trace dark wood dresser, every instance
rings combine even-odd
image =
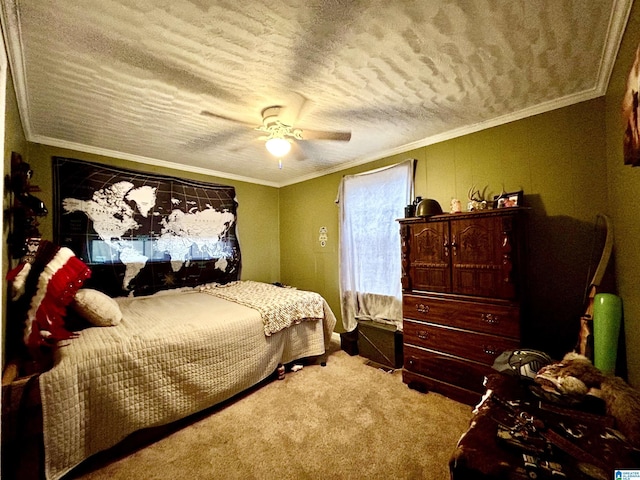
[[[504,208],[465,213],[437,215],[427,218],[408,218],[400,220],[402,254],[404,382],[419,390],[434,390],[464,403],[477,404],[484,391],[483,382],[484,376],[493,372],[492,365],[496,357],[504,351],[518,348],[520,344],[524,285],[525,227],[525,208]]]

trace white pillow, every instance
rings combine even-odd
[[[95,326],[113,326],[119,324],[122,318],[122,314],[118,304],[114,299],[99,291],[87,288],[82,288],[77,292],[71,305],[76,312]]]

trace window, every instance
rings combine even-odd
[[[366,319],[388,323],[401,323],[402,317],[401,290],[401,250],[399,226],[396,220],[404,216],[404,208],[411,200],[413,192],[413,182],[414,160],[408,160],[396,165],[356,175],[345,176],[341,182],[337,201],[340,208],[340,285],[342,321],[346,331],[354,331],[358,319]]]

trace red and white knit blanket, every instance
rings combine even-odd
[[[36,348],[43,345],[53,346],[57,341],[72,338],[77,335],[65,328],[64,318],[66,314],[66,308],[72,301],[77,291],[90,276],[91,272],[87,265],[77,258],[69,248],[58,246],[44,239],[39,246],[32,263],[21,263],[7,274],[7,280],[12,282],[12,299],[16,300],[23,297],[29,300],[25,316],[24,341],[29,348]]]

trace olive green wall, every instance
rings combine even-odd
[[[486,196],[490,198],[504,189],[508,191],[525,190],[525,205],[531,206],[529,226],[529,259],[532,327],[526,331],[525,341],[530,346],[546,349],[559,356],[574,346],[592,248],[594,224],[597,212],[607,212],[605,147],[604,99],[601,98],[425,147],[386,159],[297,184],[281,188],[281,273],[283,282],[318,291],[326,297],[335,312],[339,315],[338,264],[338,209],[334,202],[342,176],[398,162],[407,158],[417,158],[416,195],[437,199],[446,211],[452,197],[461,198],[466,205],[468,189],[474,185],[482,190],[487,187]],[[328,227],[329,243],[323,250],[317,240],[319,226]]]
[[[623,327],[626,350],[629,381],[633,386],[640,386],[640,284],[640,205],[637,200],[640,190],[640,167],[624,166],[622,148],[622,142],[624,127],[621,111],[621,105],[627,79],[640,39],[640,4],[635,1],[606,95],[607,157],[610,213],[613,220],[615,232],[615,260],[618,291],[623,301]]]
[[[4,166],[6,173],[10,170],[11,151],[19,153],[24,157],[27,151],[27,144],[18,110],[14,86],[10,75],[7,79],[6,91],[5,122]],[[5,202],[8,200],[5,197]]]
[[[27,144],[18,111],[16,98],[11,76],[7,76],[5,108],[4,169],[5,176],[10,172],[11,156],[11,152],[15,152],[20,154],[25,158],[27,151]],[[5,278],[11,264],[10,263],[7,242],[9,231],[9,218],[6,214],[10,205],[11,197],[10,193],[5,182],[5,187],[3,201],[3,212],[5,212],[3,219],[2,246],[2,278]],[[6,302],[2,300],[2,353],[3,351],[2,364],[4,368],[4,338],[6,330]],[[7,285],[3,282],[4,288],[3,295],[3,299],[9,298],[8,293],[6,290]]]
[[[279,227],[278,223],[279,209],[279,200],[277,188],[209,176],[183,171],[144,165],[123,160],[37,144],[29,143],[28,152],[28,160],[34,172],[33,183],[43,188],[40,197],[51,210],[52,201],[52,156],[61,156],[102,163],[136,170],[235,186],[238,205],[238,215],[237,232],[240,243],[242,258],[242,279],[269,282],[274,282],[280,280]],[[51,239],[53,231],[52,216],[50,215],[42,220],[40,230],[44,238]]]

